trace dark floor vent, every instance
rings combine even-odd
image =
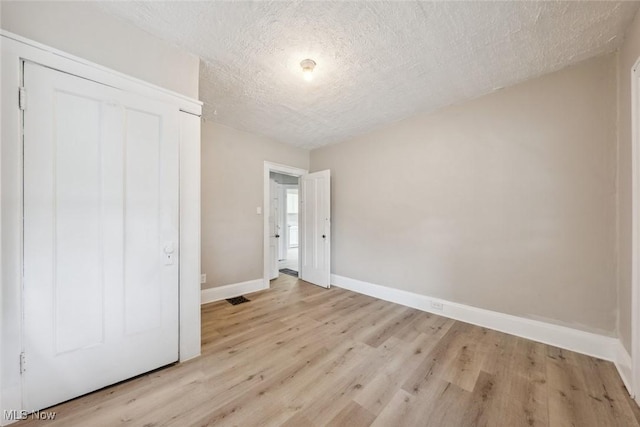
[[[286,274],[291,276],[298,277],[298,272],[287,268],[284,268],[279,270],[280,273]]]
[[[226,300],[226,301],[233,305],[237,305],[240,304],[251,301],[243,296],[237,296],[239,297],[235,297],[227,299]]]

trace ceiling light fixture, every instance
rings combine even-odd
[[[301,67],[303,72],[303,76],[306,81],[311,81],[313,77],[313,71],[316,65],[316,62],[311,59],[305,59],[299,63]]]

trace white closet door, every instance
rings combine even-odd
[[[301,241],[300,250],[300,267],[301,279],[313,284],[328,288],[330,287],[330,177],[330,170],[326,170],[300,176],[300,224],[301,230],[300,237]]]
[[[23,397],[25,410],[41,409],[178,360],[178,112],[176,108],[87,80],[26,62],[23,74],[27,100],[24,122],[24,347]]]

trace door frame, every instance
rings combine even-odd
[[[269,238],[269,230],[270,194],[270,172],[274,172],[294,176],[299,178],[303,175],[308,174],[308,170],[267,161],[264,161],[263,190],[263,206],[262,210],[263,214],[263,285],[265,290],[270,287],[269,272],[270,259]]]
[[[0,364],[0,409],[19,410],[25,409],[22,402],[22,384],[18,361],[23,350],[22,323],[22,260],[23,173],[21,112],[17,107],[18,89],[22,84],[22,62],[28,61],[174,105],[177,111],[199,118],[202,106],[201,102],[118,72],[48,46],[0,29],[1,104],[0,185],[2,196],[0,203],[0,240],[2,244],[0,255]],[[200,166],[199,133],[184,128],[184,142],[180,142],[180,270],[180,362],[200,355],[200,243],[200,192]],[[0,413],[0,426],[8,421]],[[189,139],[198,136],[197,144]],[[188,225],[184,220],[192,221]],[[185,118],[185,125],[190,121]]]
[[[629,393],[640,404],[640,216],[640,109],[640,57],[631,69],[632,109],[631,107],[632,123],[632,271],[631,344],[631,381]]]

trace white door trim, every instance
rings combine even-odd
[[[308,170],[303,169],[266,161],[264,161],[263,192],[263,272],[263,279],[264,289],[269,288],[269,283],[270,271],[269,267],[270,263],[269,238],[269,223],[270,201],[270,187],[269,183],[270,177],[270,172],[281,173],[294,176],[299,177],[308,173]]]
[[[0,29],[0,36],[3,42],[17,42],[16,46],[24,47],[22,59],[32,61],[42,65],[64,71],[74,70],[70,73],[104,84],[152,98],[160,99],[178,105],[182,111],[200,116],[202,109],[203,102],[114,70],[65,52],[7,31]]]
[[[640,57],[631,70],[632,88],[632,184],[632,325],[631,330],[632,382],[632,390],[628,390],[640,403],[640,285],[640,170]]]

